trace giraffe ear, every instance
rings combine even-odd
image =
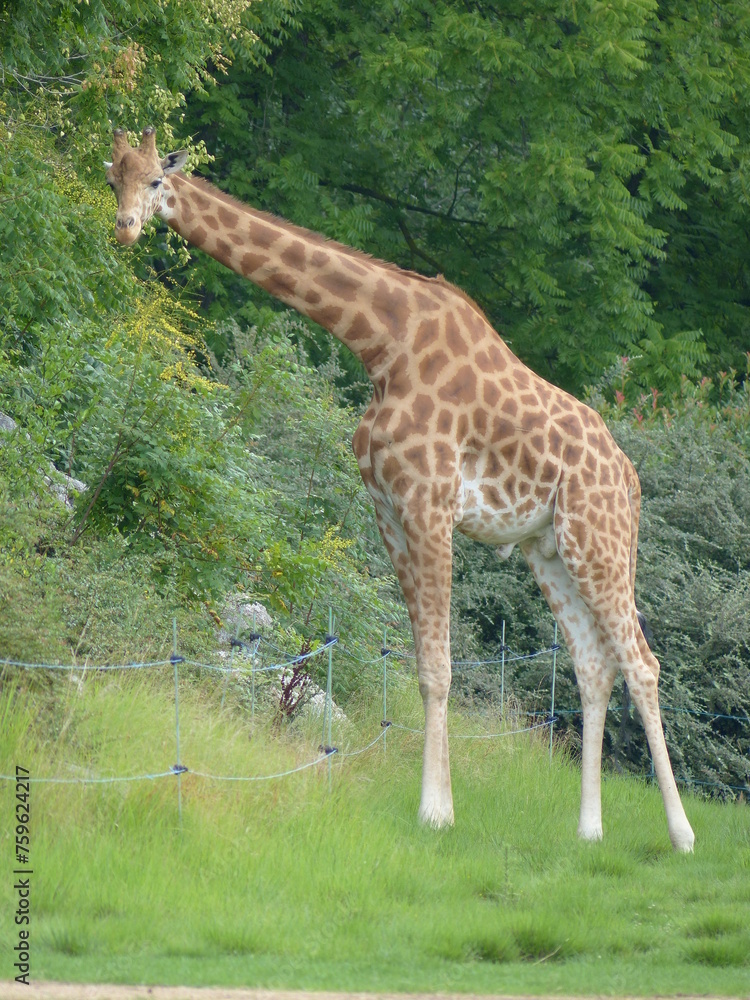
[[[187,161],[188,157],[188,151],[184,150],[180,150],[175,152],[170,153],[160,162],[165,175],[181,170]]]

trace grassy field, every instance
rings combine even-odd
[[[647,783],[610,776],[603,785],[605,841],[591,846],[575,840],[580,775],[562,751],[549,763],[544,734],[489,740],[452,739],[456,828],[438,833],[416,825],[421,759],[421,736],[391,729],[386,740],[359,756],[325,763],[283,779],[251,783],[213,781],[190,774],[182,778],[182,823],[178,816],[176,778],[95,785],[34,785],[32,791],[32,979],[333,989],[637,995],[691,993],[746,995],[750,992],[750,812],[746,804],[717,804],[686,797],[686,808],[698,838],[695,856],[676,856],[670,848],[659,793]],[[19,763],[38,774],[71,777],[163,772],[175,761],[174,698],[167,675],[123,674],[92,675],[80,684],[59,678],[53,692],[16,689],[6,678],[0,699],[0,770],[7,775]],[[232,697],[220,708],[220,688],[195,677],[180,684],[181,759],[193,770],[223,775],[259,775],[284,770],[316,758],[321,730],[319,721],[277,732],[267,723],[253,726]],[[13,977],[12,789],[3,781],[0,802],[4,878],[0,890],[0,979]],[[343,749],[361,748],[381,732],[375,705],[334,726],[334,742]],[[391,700],[389,716],[407,726],[422,726],[416,686],[405,682]],[[453,713],[452,735],[496,731],[497,725]]]

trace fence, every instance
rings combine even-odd
[[[238,640],[239,630],[231,641],[228,665],[210,664],[179,655],[176,622],[173,623],[172,654],[168,659],[112,665],[86,666],[85,670],[98,672],[148,670],[169,667],[173,669],[175,698],[175,763],[163,771],[136,775],[105,777],[33,777],[28,779],[37,783],[62,784],[100,784],[176,777],[179,814],[182,809],[182,775],[188,773],[207,780],[234,782],[256,782],[282,779],[327,761],[330,782],[332,758],[344,759],[360,756],[382,741],[385,750],[389,729],[411,733],[424,732],[388,719],[388,673],[390,660],[410,661],[415,655],[388,648],[385,630],[379,656],[367,659],[359,656],[345,647],[334,633],[334,617],[329,611],[329,631],[318,648],[302,655],[285,653],[253,628],[247,642]],[[256,675],[274,672],[282,674],[320,656],[327,656],[326,683],[321,742],[315,758],[283,772],[251,775],[219,775],[193,770],[181,760],[180,743],[179,676],[181,667],[199,668],[225,676],[221,703],[223,707],[230,678],[250,674],[251,692],[251,713],[254,718],[256,707]],[[334,648],[341,655],[382,670],[382,717],[380,733],[362,747],[344,752],[332,744],[333,706],[332,689]],[[485,660],[452,660],[453,672],[483,667],[499,667],[501,716],[504,720],[506,700],[506,667],[515,662],[544,657],[550,657],[550,707],[540,720],[540,712],[518,712],[515,717],[527,716],[531,724],[518,728],[477,735],[452,735],[451,739],[496,739],[548,728],[550,759],[552,754],[555,722],[564,716],[581,715],[581,708],[556,708],[555,695],[558,645],[556,623],[553,644],[548,648],[524,654],[514,652],[506,643],[505,622],[502,623],[502,649],[497,657]],[[80,671],[79,665],[46,664],[0,659],[0,669],[10,667],[27,670]],[[662,712],[686,713],[704,718],[734,720],[750,727],[750,717],[724,714],[662,705]],[[708,788],[730,789],[747,795],[750,788],[717,782],[698,781],[691,778],[676,778],[680,783]],[[261,644],[283,657],[283,661],[257,666],[257,660]],[[235,657],[238,650],[244,650],[249,658],[249,668],[235,666]],[[16,780],[15,776],[0,774],[0,780]],[[614,713],[622,711],[619,706],[610,706],[608,711]]]

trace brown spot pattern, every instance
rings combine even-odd
[[[476,398],[477,378],[473,368],[469,365],[463,365],[438,391],[438,396],[441,400],[465,404],[473,402]]]
[[[281,233],[264,224],[254,220],[250,222],[249,231],[250,242],[256,246],[265,249],[270,249],[273,245],[281,237]]]
[[[305,270],[306,260],[305,245],[297,239],[284,249],[280,256],[281,261],[295,270],[301,271]]]
[[[220,205],[218,211],[218,218],[221,224],[227,229],[234,229],[239,223],[240,218],[239,213],[230,209],[224,205]]]
[[[243,255],[240,265],[241,271],[244,275],[249,276],[259,270],[262,266],[268,262],[269,259],[268,255],[248,252]]]
[[[309,310],[310,319],[329,330],[339,323],[343,315],[343,309],[335,305],[328,305],[323,307]]]
[[[322,275],[315,279],[318,285],[335,297],[350,302],[355,300],[362,282],[349,275],[345,275],[338,272],[331,273]]]
[[[394,338],[401,339],[405,332],[406,322],[410,313],[407,295],[403,290],[389,287],[386,280],[382,279],[377,283],[372,303],[372,308],[375,315]]]
[[[422,353],[439,339],[439,324],[437,318],[422,321],[417,328],[416,334],[413,345],[414,353],[418,355]]]
[[[448,364],[449,360],[447,354],[441,350],[431,353],[422,360],[419,365],[419,371],[422,382],[428,386],[433,386],[443,370]]]

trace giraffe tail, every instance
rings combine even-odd
[[[645,616],[637,608],[636,610],[639,624],[645,640],[650,649],[652,648],[653,633]]]
[[[635,581],[637,558],[638,529],[639,525],[641,492],[639,479],[635,467],[628,461],[625,472],[626,476],[631,519],[630,556],[630,580],[634,606],[635,604]],[[647,645],[651,648],[653,634],[646,617],[636,608],[636,614],[640,628]]]

